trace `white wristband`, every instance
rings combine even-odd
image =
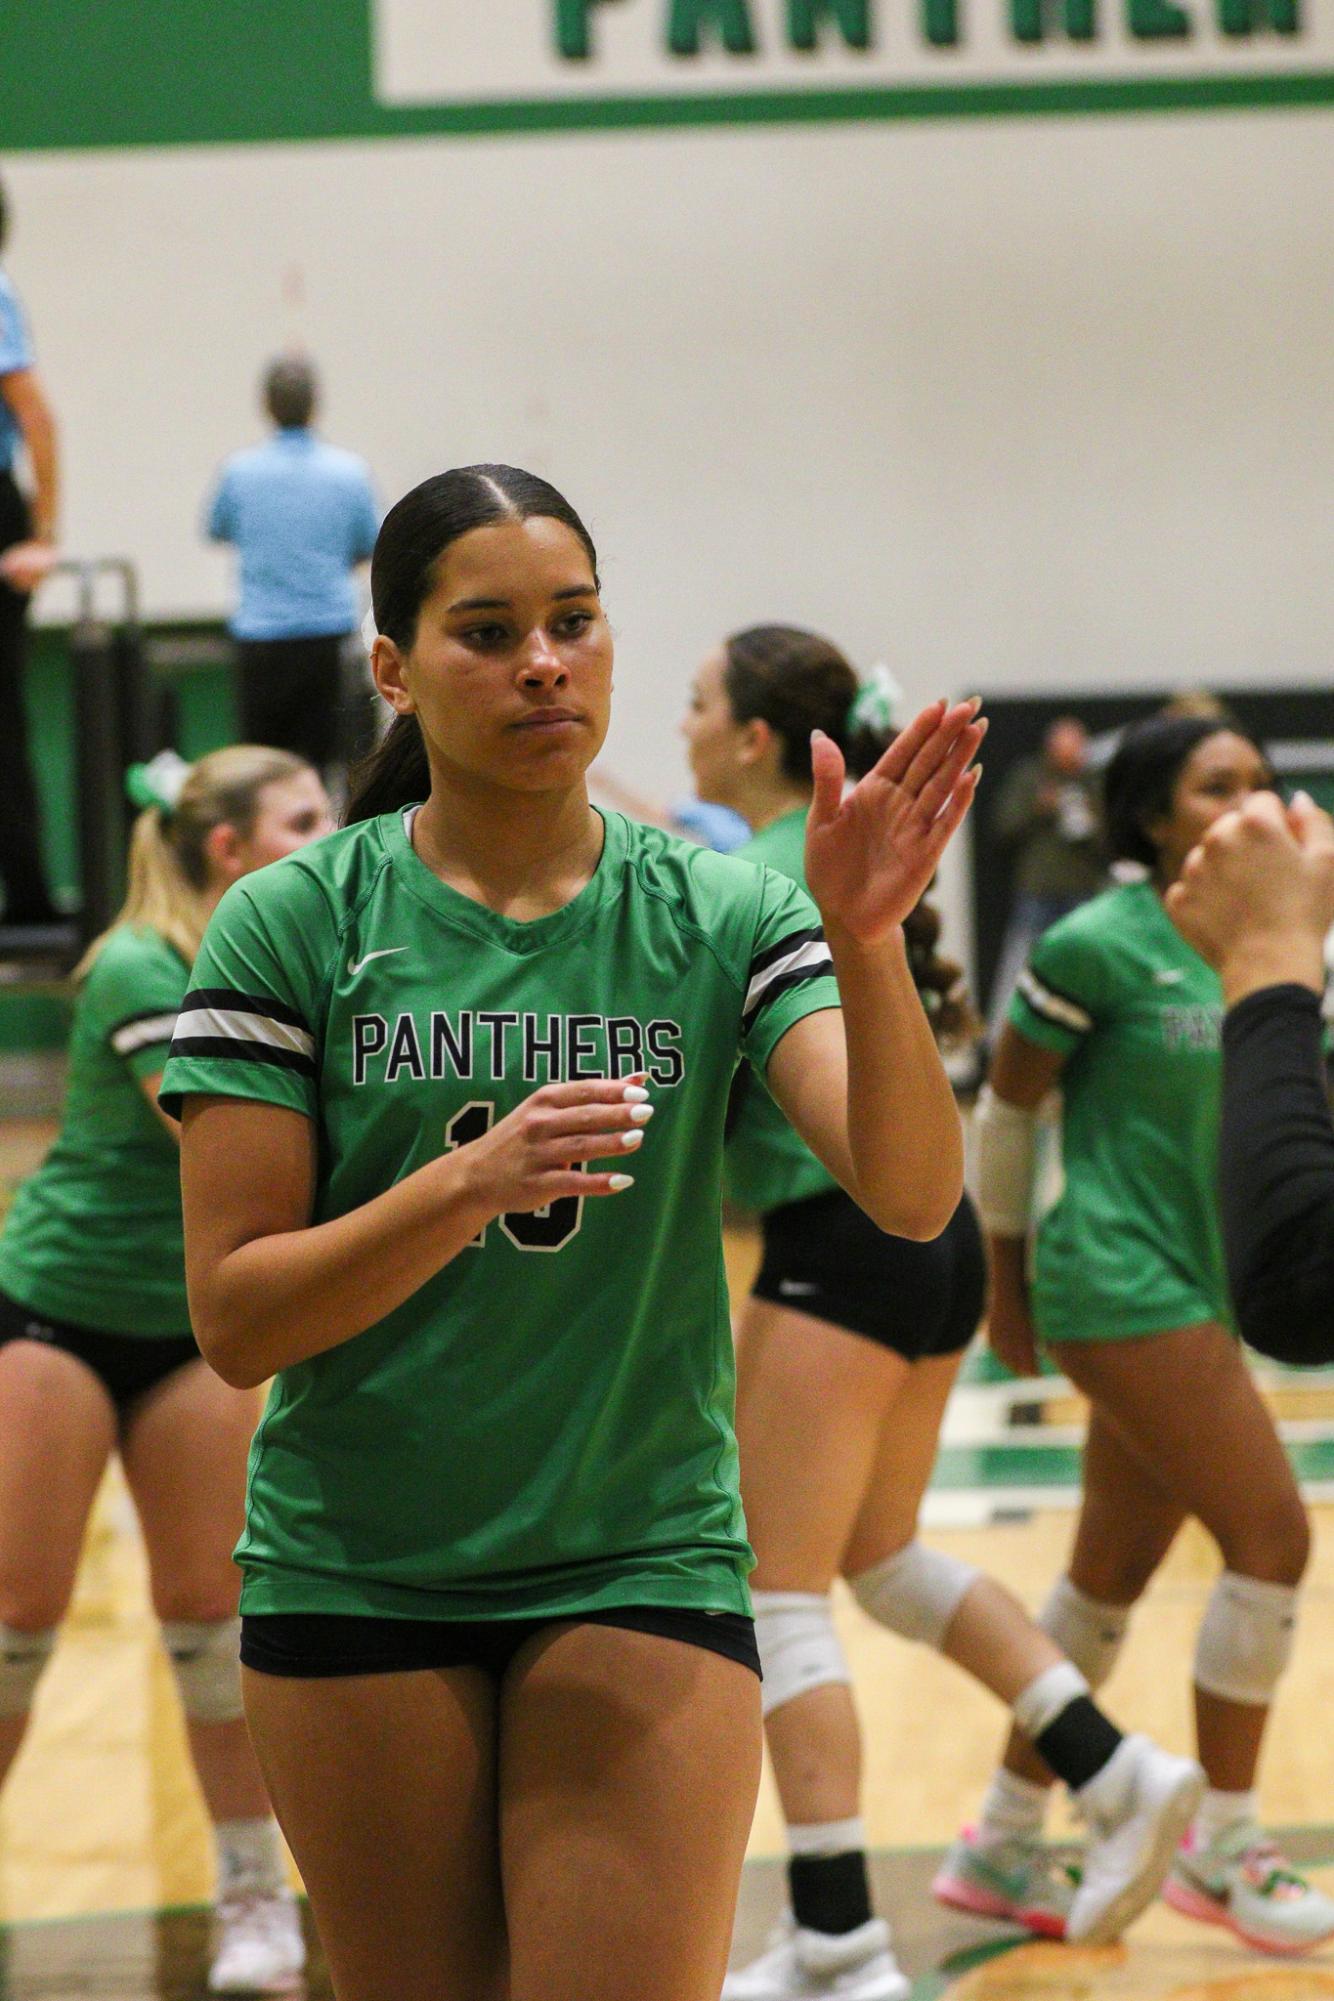
[[[1032,1221],[1038,1119],[1036,1111],[1019,1107],[997,1096],[989,1084],[982,1087],[973,1116],[977,1138],[979,1210],[985,1229],[991,1234],[1017,1238],[1027,1237]]]

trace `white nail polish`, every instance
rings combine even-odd
[[[637,1104],[647,1101],[650,1095],[648,1091],[640,1086],[632,1084],[625,1086],[623,1092],[624,1101]]]
[[[634,1185],[632,1176],[621,1174],[613,1174],[608,1177],[610,1189],[618,1193]]]
[[[635,1104],[631,1112],[631,1118],[638,1125],[646,1125],[654,1115],[655,1107],[645,1104]]]
[[[631,1150],[640,1146],[645,1136],[642,1130],[632,1130],[621,1134],[621,1145],[623,1150]]]

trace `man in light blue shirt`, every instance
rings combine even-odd
[[[11,927],[45,926],[60,920],[51,900],[40,844],[38,799],[28,749],[27,716],[23,697],[29,601],[55,563],[59,480],[58,447],[55,419],[36,367],[25,315],[8,273],[0,265],[0,878],[4,887],[4,922]],[[0,189],[0,255],[4,248],[7,217],[4,193]],[[19,459],[25,461],[26,490],[14,477]]]
[[[206,532],[212,539],[234,545],[239,557],[239,602],[230,624],[238,658],[240,723],[242,739],[289,749],[324,770],[338,755],[341,660],[345,641],[359,623],[355,568],[371,557],[380,515],[367,467],[359,457],[324,443],[311,428],[318,394],[314,371],[304,359],[282,358],[267,368],[263,384],[264,403],[276,429],[265,443],[233,455],[225,464],[207,510]]]

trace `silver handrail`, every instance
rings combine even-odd
[[[100,579],[115,579],[120,587],[118,616],[111,622],[134,626],[139,624],[140,600],[137,570],[132,560],[126,557],[102,557],[94,558],[62,557],[52,567],[49,577],[66,576],[73,580],[76,587],[76,617],[78,623],[95,623],[98,618],[97,598]]]

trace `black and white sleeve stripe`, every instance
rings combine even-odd
[[[174,1011],[164,1012],[161,1008],[141,1011],[125,1018],[109,1032],[110,1045],[117,1055],[127,1059],[152,1046],[170,1044],[178,1017]]]
[[[757,954],[751,965],[743,1008],[742,1033],[748,1034],[763,1011],[783,992],[833,974],[832,958],[822,931],[817,927],[794,933]]]
[[[178,1058],[226,1058],[272,1065],[315,1077],[315,1039],[303,1017],[295,1010],[267,996],[255,996],[227,989],[199,989],[187,994],[177,1021],[170,1054]]]
[[[1041,981],[1029,966],[1020,973],[1017,983],[1018,991],[1033,1011],[1053,1026],[1076,1033],[1088,1033],[1094,1026],[1093,1017],[1077,1002]]]

